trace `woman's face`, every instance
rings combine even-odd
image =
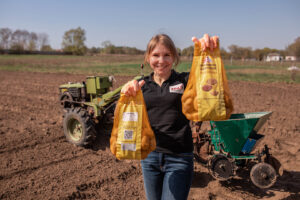
[[[169,49],[163,45],[161,44],[157,44],[156,46],[150,54],[148,60],[148,62],[153,70],[155,75],[157,75],[161,77],[168,77],[171,73],[172,66],[174,61],[174,59]]]

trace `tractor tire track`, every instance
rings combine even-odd
[[[57,137],[47,141],[42,142],[36,141],[32,144],[26,144],[22,146],[16,147],[6,150],[2,150],[2,152],[0,149],[0,154],[7,153],[18,152],[24,150],[28,149],[26,148],[32,149],[38,145],[48,144],[50,143],[54,143],[62,141],[65,141],[65,137],[63,136],[59,136],[61,137]]]
[[[13,178],[13,177],[21,174],[26,176],[27,175],[33,172],[33,171],[41,169],[47,167],[51,167],[51,166],[59,164],[63,162],[76,160],[77,159],[88,155],[92,153],[86,153],[81,155],[80,155],[55,161],[52,161],[48,163],[32,167],[31,167],[14,172],[10,174],[1,176],[1,180],[5,180]]]

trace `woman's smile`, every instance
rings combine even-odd
[[[169,49],[167,48],[162,44],[158,44],[153,50],[149,57],[149,61],[148,61],[150,65],[153,70],[155,75],[160,77],[166,79],[170,76],[172,67],[174,60],[171,53]]]

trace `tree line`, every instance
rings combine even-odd
[[[295,56],[300,59],[300,37],[297,37],[294,42],[286,47],[285,50],[272,49],[267,47],[260,49],[256,49],[254,50],[250,47],[243,47],[236,45],[231,45],[228,47],[229,51],[227,51],[223,48],[221,46],[220,51],[221,55],[223,59],[230,59],[249,60],[254,59],[260,61],[264,60],[268,54],[272,53],[276,53],[280,55],[281,56]],[[184,56],[192,56],[194,48],[195,47],[191,46],[181,50],[179,49],[180,54]]]
[[[105,41],[101,43],[101,47],[93,47],[89,48],[85,45],[86,37],[86,31],[80,27],[68,30],[64,33],[62,41],[62,51],[68,54],[78,55],[93,54],[130,54],[134,55],[143,53],[145,52],[134,47],[120,46],[115,46],[109,41]],[[8,28],[0,28],[0,49],[12,50],[20,52],[25,51],[54,51],[49,44],[49,36],[45,33],[40,33],[30,32],[26,30],[20,30],[18,29],[14,31]],[[227,52],[224,47],[220,49],[223,59],[249,59],[262,60],[270,53],[277,53],[283,56],[293,56],[300,57],[300,37],[297,37],[294,42],[286,47],[285,50],[281,50],[268,48],[258,49],[253,50],[251,47],[243,47],[236,45],[230,45]],[[177,48],[178,51],[181,56],[193,56],[193,45],[183,49]]]
[[[71,52],[72,54],[79,55],[83,55],[87,53],[92,54],[97,54],[101,53],[108,54],[130,54],[135,55],[144,53],[145,52],[134,47],[121,46],[117,46],[113,45],[110,41],[105,41],[101,43],[101,47],[95,47],[87,48],[84,43],[86,39],[85,32],[85,30],[79,27],[75,29],[71,29],[65,32],[63,38],[62,47],[64,52]]]
[[[0,49],[14,50],[19,52],[26,51],[51,51],[52,49],[50,45],[49,44],[49,36],[45,33],[40,33],[30,32],[26,30],[20,30],[18,29],[14,31],[8,28],[1,28],[0,31]]]

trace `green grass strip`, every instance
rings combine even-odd
[[[234,73],[228,72],[227,75],[228,80],[239,81],[244,81],[263,82],[282,82],[289,83],[293,82],[296,83],[300,83],[300,74],[297,74],[295,81],[293,81],[291,80],[291,76],[287,75],[268,74],[264,73],[255,73],[251,74],[241,73]]]
[[[112,75],[133,75],[131,76],[141,75],[140,64],[134,63],[122,63],[100,64],[95,63],[95,64],[88,63],[77,65],[73,65],[71,64],[47,66],[47,64],[38,64],[34,65],[17,63],[12,65],[6,64],[0,65],[0,70],[17,71],[40,72],[65,73],[82,74],[93,75],[91,74]],[[271,82],[300,83],[300,73],[296,74],[295,81],[292,81],[289,73],[285,74],[257,73],[250,73],[234,72],[230,72],[230,69],[270,69],[276,67],[252,66],[242,66],[234,65],[236,66],[226,65],[227,73],[228,80],[246,81],[263,82]],[[182,72],[190,71],[192,63],[190,62],[181,62],[176,68],[177,71]],[[144,66],[144,75],[148,75],[152,71],[149,66]]]

